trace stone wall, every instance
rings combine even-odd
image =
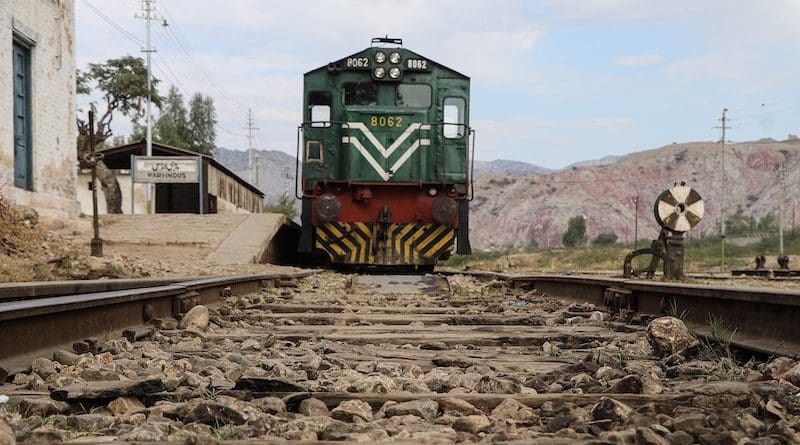
[[[76,196],[76,161],[75,82],[74,0],[0,0],[0,193],[17,203],[34,207],[44,216],[61,217],[76,215],[79,208]],[[14,168],[12,42],[15,35],[31,43],[31,116],[33,165],[32,170],[33,190],[29,191],[14,186]]]

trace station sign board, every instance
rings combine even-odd
[[[201,157],[173,156],[133,156],[132,169],[133,182],[140,183],[196,183],[200,182],[201,172]]]

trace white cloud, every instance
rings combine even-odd
[[[658,65],[663,61],[664,57],[659,54],[641,54],[639,55],[633,55],[621,56],[614,59],[614,64],[621,66],[636,67]]]
[[[679,77],[688,80],[721,79],[731,80],[745,78],[750,72],[751,59],[744,51],[738,54],[732,53],[728,54],[716,53],[711,53],[698,56],[684,58],[676,61],[668,65],[664,70],[667,74]]]

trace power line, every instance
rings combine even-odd
[[[191,51],[182,42],[178,35],[172,28],[179,28],[176,22],[166,6],[162,5],[164,12],[167,17],[174,25],[167,28],[167,33],[173,41],[177,44],[180,49],[186,56],[189,61],[194,65],[197,70],[215,90],[234,106],[233,111],[243,119],[247,118],[237,110],[244,107],[218,83],[207,72],[194,58],[191,54]],[[180,33],[179,29],[176,31]]]
[[[87,0],[81,0],[84,4],[96,14],[100,18],[119,32],[124,36],[130,40],[140,45],[144,45],[143,41],[130,32],[126,30],[115,22]]]

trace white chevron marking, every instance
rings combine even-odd
[[[364,135],[383,156],[386,159],[403,144],[414,131],[419,130],[430,130],[431,126],[427,124],[415,123],[410,124],[398,138],[386,149],[364,123],[360,122],[350,122],[342,125],[342,128],[360,130]],[[358,138],[350,136],[342,136],[342,144],[352,144],[367,161],[376,172],[384,181],[388,181],[392,175],[389,172],[385,171],[377,161],[364,146]],[[417,151],[420,146],[430,146],[430,139],[419,139],[413,143],[393,165],[389,171],[395,172]]]
[[[382,166],[376,161],[366,149],[357,138],[350,138],[350,143],[356,147],[356,148],[384,181],[388,181],[390,176],[387,172],[383,170]]]
[[[378,149],[385,158],[388,158],[399,146],[403,144],[408,137],[415,131],[419,129],[423,129],[421,123],[411,123],[398,138],[387,148],[378,140],[367,126],[362,122],[350,122],[343,125],[343,128],[359,129],[377,150]],[[428,130],[430,127],[428,124]]]

